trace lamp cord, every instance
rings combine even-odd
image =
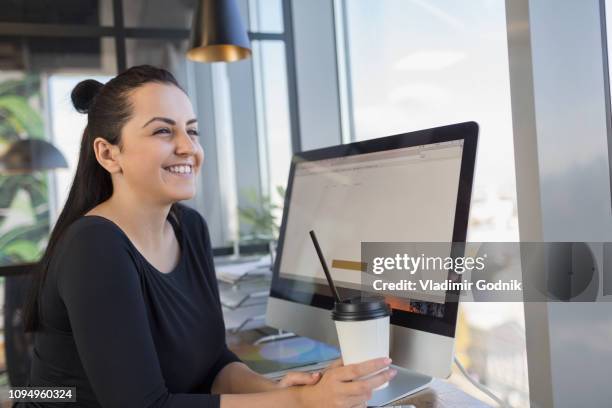
[[[456,357],[453,358],[455,364],[463,375],[464,375],[469,382],[496,402],[500,407],[505,408],[509,408],[509,406],[492,392],[488,388],[471,377],[471,376]]]

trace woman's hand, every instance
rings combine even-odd
[[[323,374],[329,370],[335,368],[343,366],[343,362],[342,358],[340,358],[335,360],[331,363],[331,364],[327,366],[323,372]]]
[[[293,386],[314,385],[320,380],[321,376],[320,372],[309,373],[303,372],[290,372],[285,375],[277,384],[277,388],[285,388]]]
[[[363,407],[371,397],[373,390],[393,378],[397,372],[391,368],[366,379],[359,379],[376,372],[389,366],[391,360],[387,358],[380,358],[361,363],[342,366],[337,362],[331,365],[324,373],[317,384],[301,388],[302,406],[306,407],[337,408]]]
[[[292,386],[307,385],[314,385],[320,380],[322,375],[329,370],[334,368],[341,367],[343,364],[341,358],[335,360],[322,371],[324,372],[314,372],[310,373],[300,372],[291,372],[284,376],[277,384],[278,388],[284,388]]]
[[[321,372],[313,372],[309,373],[303,372],[289,372],[280,380],[276,384],[278,388],[285,388],[293,386],[308,385],[314,385],[320,380],[322,375],[329,370],[335,368],[342,366],[342,358],[335,360]]]

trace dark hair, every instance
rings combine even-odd
[[[88,115],[88,121],[83,133],[76,173],[66,202],[51,232],[45,252],[33,272],[30,290],[25,309],[25,331],[35,331],[40,323],[39,304],[41,292],[55,247],[63,234],[72,223],[100,203],[110,198],[113,192],[111,176],[97,161],[93,148],[93,141],[98,137],[102,137],[112,144],[121,146],[121,130],[133,113],[133,107],[129,98],[131,92],[147,83],[155,83],[170,84],[182,89],[172,74],[166,70],[147,65],[131,67],[104,84],[92,79],[85,80],[76,85],[71,94],[73,105],[77,111]],[[176,217],[177,208],[175,204],[171,208],[172,215]]]

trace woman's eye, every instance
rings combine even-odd
[[[171,133],[171,131],[167,128],[160,128],[162,129],[157,129],[154,133],[154,134]]]
[[[194,129],[190,129],[189,131],[188,129],[188,134],[192,135],[193,136],[199,136],[199,134],[198,130]]]

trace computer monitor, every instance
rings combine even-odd
[[[343,269],[341,260],[361,260],[361,242],[465,242],[477,145],[478,125],[473,122],[457,124],[303,152],[294,155],[290,170],[266,319],[267,325],[290,331],[331,344],[337,344],[336,332],[331,316],[333,300],[308,232],[315,230],[332,275],[343,297],[359,294],[359,286],[355,279],[355,271]],[[458,303],[454,302],[435,303],[386,297],[392,307],[390,355],[396,365],[433,377],[448,377],[451,371]]]

